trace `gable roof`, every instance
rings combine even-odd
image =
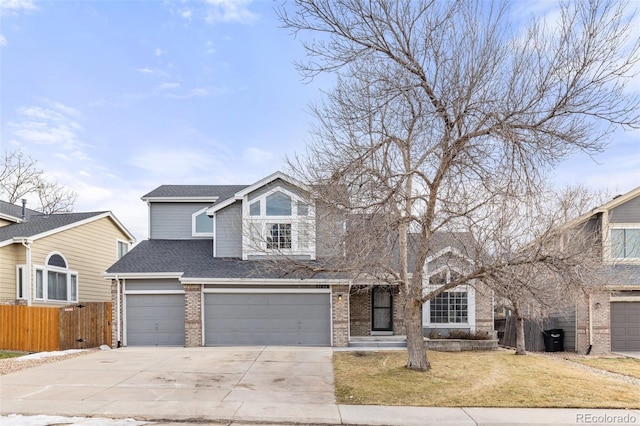
[[[232,196],[237,192],[247,187],[247,185],[162,185],[141,197],[142,201],[153,202],[169,202],[208,201],[213,202],[217,200],[224,200]]]
[[[0,218],[3,218],[17,222],[22,221],[22,206],[3,201],[0,200]],[[27,218],[33,215],[41,214],[40,212],[28,208],[27,207],[25,211]]]
[[[589,219],[593,216],[599,213],[603,213],[610,210],[631,200],[639,196],[640,196],[640,186],[639,186],[624,194],[615,197],[611,200],[572,220],[565,225],[565,227],[570,227],[581,224]]]
[[[28,221],[8,225],[0,228],[0,246],[11,244],[14,238],[26,238],[34,240],[41,238],[87,223],[106,217],[111,218],[122,231],[128,236],[131,241],[135,241],[133,235],[108,211],[102,212],[93,212],[73,213],[53,214],[49,215],[39,214],[29,216]]]
[[[225,199],[221,197],[219,202],[215,204],[209,209],[207,210],[207,214],[211,216],[214,213],[230,205],[239,200],[242,200],[245,196],[258,189],[270,183],[279,179],[308,192],[310,191],[307,185],[283,173],[278,171],[262,179],[251,185],[243,187],[236,192]]]

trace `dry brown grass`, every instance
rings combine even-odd
[[[426,374],[405,369],[406,351],[360,352],[335,352],[334,357],[336,388],[337,403],[357,404],[450,407],[563,407],[586,408],[640,408],[640,387],[631,385],[622,381],[598,375],[555,359],[533,356],[515,356],[512,351],[501,350],[492,352],[461,352],[457,353],[427,352],[433,368]]]
[[[640,379],[640,359],[628,358],[619,357],[621,358],[594,358],[574,360],[576,362],[578,362],[588,366],[628,376],[634,377]]]

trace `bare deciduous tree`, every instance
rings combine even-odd
[[[72,211],[77,195],[74,191],[68,189],[57,183],[47,180],[44,171],[37,167],[37,160],[19,150],[4,153],[0,170],[0,198],[10,203],[14,204],[24,197],[35,196],[39,202],[38,210],[48,214]]]
[[[510,194],[483,207],[485,219],[468,222],[469,230],[475,237],[474,241],[482,253],[476,260],[476,266],[485,265],[487,272],[482,280],[492,289],[503,305],[511,310],[516,320],[516,355],[526,355],[524,328],[525,319],[541,319],[547,315],[572,307],[574,302],[582,293],[607,285],[613,276],[607,272],[602,260],[602,247],[596,227],[590,222],[571,225],[572,220],[601,204],[603,195],[579,186],[565,189],[560,192],[542,188],[537,192],[523,194],[519,197]]]
[[[482,214],[482,207],[506,194],[536,191],[544,172],[576,149],[591,153],[602,151],[615,126],[640,127],[640,98],[625,93],[625,84],[639,60],[638,41],[631,29],[624,4],[610,1],[569,2],[562,4],[558,22],[533,21],[524,33],[509,27],[508,4],[479,1],[449,2],[421,0],[295,0],[295,7],[279,9],[283,24],[295,33],[306,32],[315,38],[302,42],[310,60],[298,65],[304,76],[312,78],[319,73],[332,72],[337,76],[335,88],[326,94],[326,100],[312,109],[319,121],[306,154],[290,162],[300,178],[319,188],[317,199],[348,217],[367,218],[356,221],[358,244],[346,244],[350,259],[344,266],[355,277],[372,275],[399,286],[404,297],[404,317],[408,348],[407,368],[424,371],[430,368],[423,345],[420,309],[426,301],[451,288],[486,276],[506,264],[480,267],[436,289],[424,290],[424,268],[433,234],[452,230]],[[410,251],[408,232],[417,235]]]

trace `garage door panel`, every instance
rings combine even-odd
[[[640,350],[640,302],[613,302],[611,305],[611,346],[613,351],[636,351]]]
[[[126,313],[127,345],[132,346],[150,345],[155,346],[184,346],[185,342],[184,323],[184,295],[178,294],[168,295],[146,294],[144,295],[126,295]]]
[[[205,345],[305,345],[326,346],[330,345],[330,308],[329,295],[325,293],[294,294],[284,293],[272,294],[238,293],[205,294]]]

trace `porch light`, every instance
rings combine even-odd
[[[339,302],[342,302],[343,298],[343,295],[342,294],[338,294],[338,298],[337,298]]]

